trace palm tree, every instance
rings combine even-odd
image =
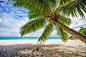
[[[73,16],[77,16],[79,13],[80,16],[84,16],[83,12],[85,12],[86,14],[86,0],[74,0],[74,1],[70,3],[65,5],[66,6],[61,7],[61,9],[63,12],[63,14],[70,15],[71,14]],[[86,35],[84,35],[70,28],[58,21],[57,24],[66,31],[75,37],[79,39],[83,42],[86,43]],[[77,13],[78,13],[78,14],[77,15]]]
[[[33,15],[29,14],[31,18],[31,16],[35,16],[36,19],[37,17],[38,19],[38,20],[42,20],[46,20],[49,16],[50,19],[48,19],[49,21],[49,23],[47,27],[45,28],[49,28],[52,27],[50,28],[54,27],[51,25],[55,25],[58,29],[58,27],[62,27],[60,28],[64,31],[65,30],[66,31],[77,38],[81,40],[85,43],[86,43],[86,35],[84,35],[72,29],[65,25],[61,22],[61,20],[62,16],[64,21],[64,17],[58,13],[61,12],[64,14],[70,16],[68,15],[77,16],[77,12],[80,16],[84,16],[83,12],[86,12],[86,0],[73,0],[75,1],[70,0],[73,1],[69,3],[68,0],[63,0],[65,1],[61,0],[60,1],[60,3],[58,8],[54,11],[53,12],[52,14],[52,9],[49,14],[50,14],[48,17],[47,13],[45,13],[46,12],[47,12],[48,9],[52,7],[47,7],[47,8],[44,6],[43,5],[41,10],[37,11],[38,13],[39,12],[43,13],[41,12],[44,11],[44,13],[44,14],[41,14],[37,13],[36,12],[36,10],[35,12],[36,8],[30,8],[29,7],[30,13],[34,13],[32,14]],[[32,25],[31,22],[33,22],[33,23],[37,21],[38,22],[37,19],[35,20],[34,20],[30,22],[29,21],[29,26],[27,25],[23,26],[21,29],[21,35],[23,35],[27,33],[29,33],[36,30],[36,29],[38,27],[38,29],[42,26],[38,25],[40,26],[37,26],[36,27],[35,26],[31,26],[32,28],[34,29],[30,29],[28,30],[26,27],[27,30],[26,31],[24,30],[25,26],[28,26],[29,28],[30,24]],[[45,36],[42,36],[38,39],[41,40],[39,39],[46,40],[46,36],[50,34],[49,33],[53,30],[52,29],[46,30],[48,29],[43,30],[46,31],[46,35],[43,31],[43,34],[41,34]],[[43,24],[41,21],[42,25],[43,27],[45,23],[45,21],[44,22]],[[16,4],[15,2],[15,5],[18,5],[18,3]],[[44,1],[44,5],[48,2],[45,3]],[[19,4],[19,6],[23,6],[21,5]],[[38,10],[40,7],[39,5],[39,8],[37,8]],[[26,8],[28,7],[27,5]],[[39,18],[43,18],[41,19],[40,19]],[[52,6],[51,4],[50,6]],[[44,9],[46,10],[42,10]],[[33,27],[35,27],[36,28],[34,28]]]
[[[37,29],[39,29],[44,26],[44,24],[46,25],[45,23],[48,23],[45,21],[50,20],[48,19],[49,18],[49,16],[46,17],[46,15],[48,15],[51,14],[51,12],[49,12],[50,10],[47,10],[53,7],[56,5],[56,0],[53,1],[53,0],[50,0],[50,1],[49,0],[31,0],[31,1],[30,0],[27,0],[27,2],[25,0],[22,2],[21,0],[17,0],[16,3],[14,4],[14,6],[20,6],[21,7],[21,6],[24,6],[25,8],[29,9],[30,12],[29,12],[29,17],[30,17],[30,19],[37,19],[37,20],[33,20],[31,22],[29,22],[23,26],[22,27],[20,32],[21,33],[21,36],[25,35],[25,34],[32,32],[32,31],[36,31]],[[46,32],[48,30],[50,31],[53,28],[54,24],[50,23],[48,24],[48,26],[47,25],[41,37],[39,39],[40,42],[42,40],[45,41],[45,39],[47,39],[47,37],[50,34],[50,32]],[[56,29],[58,29],[59,28],[58,32],[59,32],[59,35],[61,35],[62,40],[65,42],[65,41],[67,41],[67,37],[68,37],[67,33],[59,25],[56,25],[57,27]],[[67,25],[69,25],[71,21],[70,21],[70,19],[63,17],[61,18],[62,20],[61,20],[63,23],[66,23]],[[48,29],[48,27],[51,27],[50,30]],[[66,22],[64,22],[65,20],[67,20],[67,23]],[[63,18],[65,18],[64,21]],[[32,25],[30,26],[30,24]],[[53,26],[51,27],[51,25]],[[27,30],[29,31],[27,32]],[[46,35],[44,35],[45,33]],[[31,3],[31,2],[33,2]],[[39,4],[41,4],[39,5]],[[45,7],[45,6],[47,6]],[[46,19],[44,20],[44,19]],[[32,23],[34,23],[32,24]],[[31,28],[31,27],[33,27]],[[29,30],[29,29],[31,29]],[[31,30],[33,30],[31,31]],[[59,30],[61,30],[59,31]],[[15,1],[15,0],[14,0]],[[40,3],[39,3],[40,2]],[[31,7],[32,6],[32,7]],[[63,20],[63,21],[62,20]],[[36,24],[36,25],[35,25]],[[28,25],[29,25],[29,26]],[[38,25],[38,26],[37,26]],[[64,33],[63,32],[64,32]]]
[[[40,40],[45,41],[52,31],[54,27],[55,26],[58,33],[58,35],[60,35],[62,40],[64,41],[62,42],[66,42],[68,38],[67,39],[68,35],[66,31],[65,33],[65,29],[64,31],[59,25],[54,23],[51,21],[50,22],[50,18],[53,18],[55,15],[55,13],[50,10],[48,10],[46,14],[48,15],[41,18],[34,20],[31,21],[26,23],[24,26],[22,26],[20,30],[22,31],[20,31],[21,35],[22,36],[28,33],[36,31],[36,30],[44,27],[46,28],[45,29],[43,33],[39,39],[38,41],[42,41]],[[69,25],[71,22],[71,20],[67,18],[62,16],[59,14],[60,22],[62,22],[64,24]],[[33,13],[30,13],[31,16],[32,14],[31,18],[33,15]],[[34,12],[34,14],[35,14],[35,13]],[[58,19],[58,16],[57,17]],[[48,24],[47,25],[47,23],[48,23]],[[45,27],[45,26],[46,26],[47,27]]]

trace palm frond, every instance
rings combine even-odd
[[[55,7],[57,2],[56,0],[45,0],[43,1],[48,1],[46,2],[50,5],[48,6]]]
[[[39,41],[43,41],[44,42],[50,34],[52,32],[53,28],[53,24],[51,23],[49,23],[46,27],[43,33],[39,39],[37,40]]]
[[[56,8],[55,13],[58,15],[62,6],[58,6],[60,7]]]
[[[48,9],[47,12],[48,14],[52,14],[52,11]]]
[[[41,17],[44,17],[44,15],[49,17],[50,16],[53,14],[55,14],[49,9],[48,8],[47,12],[45,12],[47,14],[44,14],[44,12],[40,12],[33,11],[33,8],[29,13],[28,11],[29,14],[27,15],[31,18],[29,19],[37,19]]]
[[[29,20],[34,19],[38,19],[43,16],[40,15],[39,17],[39,14],[35,13],[30,13],[28,14]]]
[[[58,35],[60,35],[62,40],[64,41],[62,42],[66,42],[68,39],[68,35],[57,23],[56,26],[55,26],[58,33]]]
[[[81,27],[79,31],[81,33],[86,35],[86,28]]]
[[[84,16],[83,11],[86,13],[86,0],[74,0],[74,1],[62,7],[61,8],[62,12],[63,10],[63,14],[71,15],[70,14],[73,16],[77,16],[79,14],[80,16]],[[78,11],[78,14],[77,13]]]
[[[71,19],[65,17],[61,17],[61,18],[60,22],[67,25],[70,25],[71,21]]]
[[[29,19],[38,19],[43,17],[45,20],[46,18],[45,17],[50,17],[50,14],[53,13],[49,11],[51,10],[47,10],[46,14],[45,15],[45,16],[41,14],[40,15],[38,11],[38,13],[34,12],[28,12],[29,14],[28,13]]]
[[[58,0],[59,5],[63,6],[73,1],[74,0]]]
[[[23,8],[29,9],[30,12],[38,13],[34,15],[39,16],[41,16],[42,14],[42,16],[47,14],[44,12],[47,12],[48,9],[51,9],[52,6],[53,8],[56,4],[56,0],[8,0],[11,1],[15,1],[14,6],[21,7],[25,7]],[[51,7],[50,8],[50,6],[51,6]]]
[[[23,26],[21,27],[20,32],[21,36],[22,36],[28,33],[36,31],[36,30],[41,28],[44,27],[45,23],[46,25],[46,20],[44,19],[36,19],[38,20],[33,20],[29,22],[28,22]]]

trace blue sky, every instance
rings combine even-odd
[[[0,0],[1,1],[0,4],[0,37],[20,37],[20,35],[19,31],[21,27],[22,26],[29,21],[28,14],[28,10],[22,7],[15,7],[11,4],[13,4],[13,2],[9,2],[6,0],[2,1]],[[72,21],[72,23],[68,26],[71,28],[78,31],[80,28],[81,27],[86,27],[86,13],[85,15],[82,19],[79,15],[77,19],[77,17],[70,17]],[[40,37],[44,29],[43,27],[42,29],[38,30],[35,32],[30,33],[25,35],[25,37]],[[52,37],[57,37],[58,36],[56,31],[54,29],[53,32],[49,35]]]

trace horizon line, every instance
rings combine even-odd
[[[52,37],[53,38],[61,38],[59,37]],[[22,37],[17,37],[20,38],[24,38]],[[34,38],[38,38],[40,37],[36,37]],[[51,38],[51,37],[47,37],[47,38]],[[0,37],[1,38],[3,38],[5,37],[3,37]],[[8,38],[8,37],[6,37],[4,38],[7,38]],[[30,37],[33,38],[35,37]],[[10,38],[11,38],[10,36],[9,39]],[[13,36],[13,38],[14,38],[14,37]]]

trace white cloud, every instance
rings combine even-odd
[[[55,28],[49,36],[50,37],[59,37],[57,31],[56,32]]]
[[[0,17],[0,22],[1,24],[2,20]]]
[[[0,22],[2,24],[9,27],[13,27],[13,28],[17,26],[17,27],[22,25],[29,21],[28,18],[29,17],[25,17],[21,18],[21,20],[13,18],[14,17],[9,14],[5,13],[4,14],[6,15],[1,18],[3,19],[0,18],[1,21],[2,19],[2,22]]]
[[[86,16],[85,14],[84,18],[78,17],[80,18],[74,17],[76,18],[71,18],[72,21],[70,25],[68,26],[71,28],[78,31],[80,28],[81,27],[86,27]]]
[[[29,20],[28,20],[28,17],[24,17],[20,19],[16,19],[11,14],[8,14],[8,13],[2,13],[3,16],[2,16],[2,18],[0,18],[0,24],[2,25],[0,26],[0,37],[5,35],[5,36],[12,36],[13,38],[14,36],[20,36],[19,31],[21,26],[23,26],[25,23],[27,23]],[[16,34],[13,34],[13,33],[16,33]],[[11,33],[12,33],[12,34]]]
[[[7,37],[8,36],[9,38],[10,34],[6,32],[2,32],[4,33],[0,33],[0,37]]]
[[[24,20],[22,20],[10,19],[6,20],[8,19],[3,19],[2,18],[3,22],[0,22],[3,26],[6,26],[1,28],[0,29],[0,33],[4,34],[2,33],[6,32],[10,34],[10,32],[14,32],[19,33],[20,27],[24,25],[26,22],[26,17],[24,22]],[[9,20],[10,20],[10,21],[9,22]],[[16,36],[17,36],[17,35],[16,34]]]

